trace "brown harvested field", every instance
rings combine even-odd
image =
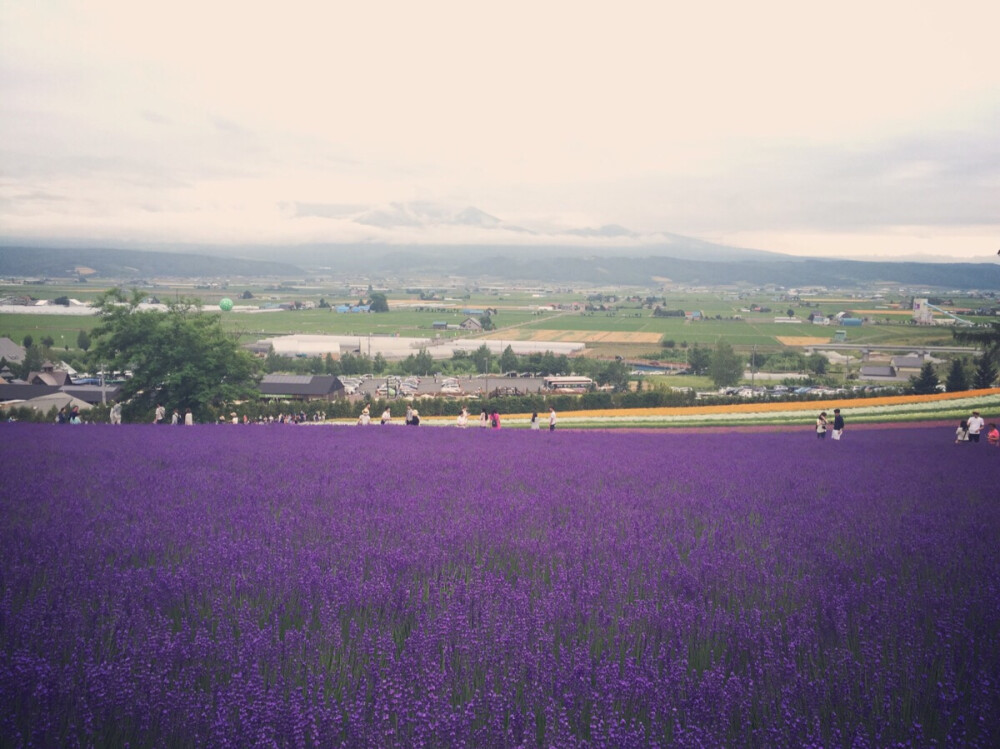
[[[776,336],[776,340],[787,346],[801,346],[826,344],[832,342],[829,336],[822,337],[808,336]]]
[[[658,344],[662,336],[656,333],[617,331],[590,331],[568,330],[534,329],[532,330],[509,330],[491,333],[483,337],[495,340],[499,339],[544,341],[598,343],[641,344]]]
[[[872,316],[887,315],[908,316],[912,315],[912,311],[907,309],[903,310],[895,309],[859,309],[851,311],[858,315],[868,315]]]

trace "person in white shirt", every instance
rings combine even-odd
[[[968,431],[969,441],[977,443],[980,441],[980,434],[985,424],[984,419],[980,416],[978,411],[973,411],[972,415],[968,421]]]
[[[556,411],[555,413],[554,407],[550,407],[549,420],[549,432],[555,431],[557,420]]]

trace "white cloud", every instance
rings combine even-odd
[[[357,240],[351,222],[293,215],[283,205],[386,204],[419,200],[479,207],[512,223],[577,227],[616,223],[636,230],[758,237],[771,249],[793,244],[800,252],[834,246],[841,252],[903,252],[907,242],[886,239],[920,234],[935,253],[950,253],[956,231],[987,241],[1000,236],[995,206],[1000,204],[1000,68],[993,59],[1000,12],[993,2],[956,2],[940,9],[899,2],[847,2],[827,8],[798,2],[728,3],[683,7],[651,2],[593,6],[579,3],[315,3],[271,4],[184,1],[163,5],[92,1],[0,5],[0,236],[57,236],[86,231],[97,237],[191,238],[209,241]]]

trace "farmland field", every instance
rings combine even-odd
[[[123,427],[2,424],[0,433],[0,744],[7,746],[786,746],[995,745],[1000,731],[1000,501],[1000,451],[989,445],[951,445],[951,429],[859,430],[840,443],[801,434],[659,434],[270,426]]]

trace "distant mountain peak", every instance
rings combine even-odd
[[[473,206],[469,206],[454,216],[454,222],[459,224],[494,228],[498,227],[503,223],[500,219],[485,212]]]
[[[568,230],[566,233],[574,236],[587,237],[610,238],[632,238],[640,236],[636,233],[626,228],[616,224],[606,224],[595,229],[589,227],[585,228]]]

